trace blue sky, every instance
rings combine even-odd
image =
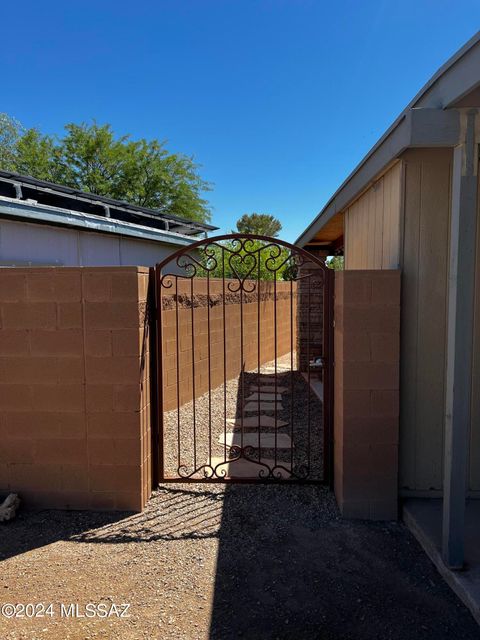
[[[480,28],[480,3],[476,0],[361,0],[326,2],[315,0],[226,0],[48,1],[26,0],[2,5],[2,77],[0,110],[14,116],[27,126],[35,126],[48,133],[61,133],[64,123],[86,121],[110,122],[116,131],[138,137],[168,139],[168,149],[193,155],[202,166],[202,176],[215,184],[209,198],[213,208],[213,222],[228,232],[243,213],[255,211],[275,214],[283,224],[282,238],[293,241],[314,217],[328,198],[429,77]]]

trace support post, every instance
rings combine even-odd
[[[477,110],[471,110],[461,116],[464,122],[462,143],[454,149],[450,238],[450,258],[448,284],[447,358],[445,402],[445,442],[444,465],[443,533],[442,548],[444,562],[452,569],[462,569],[464,562],[464,538],[467,462],[471,412],[471,384],[475,282],[475,257],[476,235],[478,145],[476,138]]]

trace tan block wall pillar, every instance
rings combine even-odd
[[[106,268],[28,268],[0,269],[0,492],[17,492],[27,506],[40,507],[141,510],[151,491],[150,469],[149,368],[148,338],[145,328],[148,270],[134,267]]]
[[[394,270],[354,271],[336,272],[335,293],[335,346],[334,485],[336,497],[344,517],[383,520],[397,519],[398,479],[399,350],[400,332],[400,271]]]

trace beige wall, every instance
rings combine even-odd
[[[375,268],[382,269],[399,265],[402,270],[402,292],[400,418],[400,491],[406,495],[441,495],[443,481],[447,300],[451,190],[452,152],[447,149],[409,149],[402,156],[399,162],[346,210],[345,217],[345,269]],[[480,345],[480,224],[477,231],[477,260],[474,358],[472,376],[472,414],[468,487],[472,496],[480,493]]]
[[[405,178],[405,205],[403,243],[401,382],[401,419],[400,428],[401,448],[400,489],[419,492],[429,492],[442,489],[443,475],[443,451],[445,396],[447,286],[449,245],[450,191],[452,154],[447,150],[410,150],[404,154]]]
[[[165,411],[177,408],[177,363],[180,383],[179,399],[181,405],[193,399],[193,359],[195,366],[195,398],[201,395],[209,389],[209,334],[210,338],[210,383],[212,390],[224,382],[224,330],[226,339],[226,377],[230,379],[239,376],[243,364],[246,370],[256,369],[258,362],[258,334],[260,329],[260,363],[271,361],[275,355],[274,328],[274,310],[276,306],[277,348],[277,358],[296,348],[296,283],[280,281],[276,283],[276,305],[274,304],[274,282],[261,282],[260,307],[257,302],[256,294],[244,294],[243,305],[243,360],[241,360],[241,340],[240,293],[230,293],[227,285],[238,286],[238,280],[226,281],[225,325],[223,315],[223,284],[221,280],[210,280],[210,300],[215,303],[210,305],[210,329],[208,324],[207,289],[206,279],[194,278],[194,360],[192,356],[192,317],[190,280],[178,280],[179,291],[178,322],[175,301],[175,278],[171,289],[162,288],[163,306],[162,316],[163,362],[163,403]],[[257,320],[260,311],[260,328]]]
[[[0,493],[17,491],[26,506],[44,507],[141,510],[150,493],[151,485],[149,358],[145,321],[148,269],[133,267],[86,268],[0,268]]]
[[[397,162],[365,192],[346,210],[344,221],[345,243],[345,269],[390,269],[399,267],[400,229],[402,202],[402,162]]]
[[[477,230],[475,290],[476,295],[475,302],[474,337],[473,369],[472,374],[472,414],[470,447],[469,484],[470,491],[480,492],[480,395],[479,391],[480,387],[480,223],[477,223]],[[477,220],[480,220],[480,197],[479,202]],[[479,194],[480,192],[480,170],[479,172]]]

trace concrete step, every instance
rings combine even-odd
[[[283,407],[281,403],[277,402],[260,402],[260,407],[258,402],[248,402],[244,408],[244,412],[253,412],[264,411],[273,412],[276,410],[278,412],[282,411]]]
[[[281,366],[279,364],[275,370],[275,367],[269,367],[261,368],[261,374],[275,374],[276,371],[279,375],[281,373],[290,372],[291,370],[290,366]]]
[[[282,394],[280,393],[274,394],[276,393],[260,393],[256,392],[251,395],[244,400],[247,401],[259,401],[257,400],[264,401],[277,401],[281,402],[282,398]]]
[[[287,387],[277,385],[276,390],[274,384],[265,385],[261,385],[251,384],[250,388],[252,392],[269,393],[274,393],[281,394],[289,390]]]
[[[275,421],[274,417],[268,416],[244,417],[243,422],[243,428],[254,428],[256,429],[264,427],[271,428],[275,428]],[[241,428],[242,423],[240,418],[227,418],[226,423],[231,426]],[[283,420],[277,419],[277,428],[288,426],[289,423]]]
[[[275,448],[275,435],[277,442],[277,449],[292,449],[292,442],[290,436],[286,434],[272,433],[260,433],[260,448]],[[228,446],[241,446],[242,442],[242,437],[241,432],[228,432],[219,436],[218,441],[220,444]],[[258,449],[259,439],[258,434],[252,433],[243,433],[243,447],[250,446]]]
[[[212,468],[220,464],[223,465],[217,468],[217,474],[221,475],[226,468],[226,478],[258,479],[262,477],[258,475],[264,467],[263,464],[267,465],[272,470],[275,466],[275,461],[272,459],[261,459],[261,464],[257,464],[244,459],[240,459],[235,461],[224,461],[224,459],[219,457],[212,457]],[[277,461],[277,465],[285,467],[288,471],[282,469],[274,475],[288,480],[291,476],[290,469],[290,463],[281,461]]]

